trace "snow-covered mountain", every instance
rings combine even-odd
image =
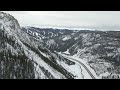
[[[0,79],[85,79],[106,78],[120,78],[120,31],[105,31],[83,30],[73,30],[65,29],[45,28],[27,27],[23,27],[21,28],[18,22],[14,17],[9,14],[1,12],[0,13]]]
[[[37,37],[34,35],[30,33],[28,34],[22,30],[18,22],[14,17],[9,14],[8,14],[1,12],[0,13],[0,79],[42,79],[77,79],[75,78],[81,79],[83,78],[82,74],[82,70],[78,63],[77,63],[66,58],[56,52],[52,52],[45,47],[44,46],[44,39],[48,38],[47,35],[44,35],[44,30],[42,35],[41,33],[40,35],[36,33]],[[47,43],[51,43],[52,41],[53,43],[55,42],[51,40],[51,41],[47,41]],[[52,33],[51,34],[51,38],[53,37],[54,37]],[[66,40],[66,39],[67,38],[63,39]]]
[[[67,50],[69,48],[76,42],[72,39],[75,39],[73,38],[76,33],[80,31],[76,30],[61,29],[46,28],[27,27],[23,27],[22,30],[35,38],[39,40],[42,40],[44,42],[44,46],[47,46],[45,47],[52,51],[56,51],[58,52],[62,51],[63,52]]]
[[[103,76],[103,78],[116,78],[120,77],[120,73],[119,69],[120,65],[120,31],[97,31],[83,30],[77,31],[79,30],[70,30],[46,28],[41,28],[29,27],[25,27],[21,29],[34,37],[38,37],[40,36],[42,37],[38,40],[42,40],[44,44],[45,47],[52,51],[62,52],[63,53],[71,56],[80,58],[87,62],[88,65],[96,71],[97,76]]]
[[[101,75],[105,73],[109,73],[108,76],[113,75],[117,77],[120,75],[119,67],[120,67],[120,37],[119,38],[120,32],[118,31],[119,32],[115,31],[117,32],[112,31],[106,32],[96,31],[98,32],[92,31],[88,31],[90,32],[79,32],[79,37],[78,35],[79,39],[78,42],[74,44],[70,49],[69,47],[69,53],[74,56],[77,57],[82,58],[80,59],[85,59],[94,70],[96,71],[97,75]]]

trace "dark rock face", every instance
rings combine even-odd
[[[17,42],[16,36],[13,35],[16,35],[14,34],[19,32],[20,27],[16,19],[13,17],[11,15],[0,12],[0,79],[22,79],[22,78],[26,79],[30,79],[35,78],[34,65],[34,63],[25,55],[24,51],[21,47],[19,43],[20,42]]]
[[[44,44],[42,40],[36,38],[30,34],[29,35],[21,29],[19,24],[17,20],[12,16],[8,14],[1,12],[0,13],[0,79],[64,79],[68,78],[69,79],[73,79],[75,75],[68,70],[60,64],[61,62],[64,63],[68,67],[71,65],[75,65],[75,63],[66,59],[63,57],[54,52],[52,52],[46,48],[45,49]]]

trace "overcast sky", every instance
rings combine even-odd
[[[119,27],[120,25],[120,11],[3,11],[12,15],[19,21],[20,25],[25,26],[31,26],[36,25],[36,26],[41,25],[45,25],[60,26],[73,27],[79,26],[77,27],[82,26],[100,26],[98,25],[102,26],[107,25],[112,26],[116,25],[116,27]]]

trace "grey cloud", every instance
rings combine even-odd
[[[4,11],[10,13],[12,15],[16,18],[17,18],[21,25],[51,25],[68,26],[79,26],[77,27],[82,26],[100,26],[105,25],[112,26],[117,25],[117,29],[120,25],[120,11]]]

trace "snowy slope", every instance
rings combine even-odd
[[[78,58],[79,57],[73,56],[69,56],[62,54],[63,56],[68,58],[73,61],[78,61],[79,63],[79,61],[85,65],[90,71],[94,76],[96,79],[101,79],[103,77],[99,77],[97,76],[95,71],[93,71],[95,70],[91,68],[86,61],[86,60]],[[90,78],[89,74],[85,72],[85,71],[87,70],[83,70],[84,72],[83,74],[85,78],[86,77],[88,80]],[[84,69],[86,68],[81,67]]]
[[[92,68],[93,68],[96,73],[98,77],[105,78],[120,78],[120,57],[120,36],[120,31],[98,31],[90,30],[92,31],[85,29],[87,30],[80,30],[78,31],[62,29],[42,28],[41,28],[30,27],[24,30],[25,31],[30,31],[33,33],[37,33],[44,37],[44,38],[39,39],[43,41],[45,47],[49,49],[50,51],[54,51],[61,52],[65,54],[65,53],[70,56],[73,56],[79,58],[83,60]]]
[[[62,51],[62,52],[67,50],[67,48],[69,48],[71,44],[76,43],[72,41],[74,40],[72,39],[75,33],[79,32],[76,30],[75,31],[66,29],[59,29],[47,28],[43,28],[29,27],[22,27],[22,30],[32,36],[39,39],[40,41],[41,39],[44,43],[44,46],[47,46],[45,47],[52,51],[59,51],[57,52],[61,51]]]
[[[82,62],[96,78],[120,78],[120,31],[103,31],[75,30],[62,29],[50,28],[45,28],[27,27],[23,27],[21,28],[18,22],[14,17],[9,14],[4,13],[0,11],[0,78],[11,78],[15,79],[22,78],[26,79],[27,78],[31,78],[38,79],[36,78],[49,79],[80,79],[91,78],[90,75],[83,66],[81,66],[79,62]],[[67,56],[67,57],[63,55],[60,55],[60,53],[68,55]],[[59,54],[56,52],[60,52]]]
[[[111,78],[117,78],[115,77],[119,78],[119,55],[120,55],[119,51],[120,45],[119,47],[120,41],[119,42],[120,37],[119,36],[120,32],[118,31],[119,32],[113,31],[104,32],[98,31],[91,31],[87,32],[80,32],[79,35],[80,36],[78,42],[74,44],[70,49],[69,47],[69,53],[71,53],[71,55],[75,55],[74,56],[85,60],[89,65],[91,67],[94,69],[98,76],[103,77],[101,76],[108,78],[108,75],[110,79]],[[110,74],[111,76],[109,76]]]
[[[8,14],[1,12],[0,13],[0,78],[11,79],[52,79],[72,79],[77,78],[82,79],[82,77],[81,70],[79,70],[80,66],[76,63],[64,58],[64,57],[54,52],[52,52],[45,47],[44,48],[44,43],[42,39],[40,38],[38,38],[32,36],[36,35],[42,36],[37,33],[31,35],[21,29],[19,24],[17,20],[12,16]],[[48,42],[50,44],[51,42],[52,41]],[[49,34],[52,35],[53,38],[53,34]],[[44,31],[43,34],[45,34]],[[58,36],[58,34],[55,35]],[[44,38],[46,38],[45,36]]]

